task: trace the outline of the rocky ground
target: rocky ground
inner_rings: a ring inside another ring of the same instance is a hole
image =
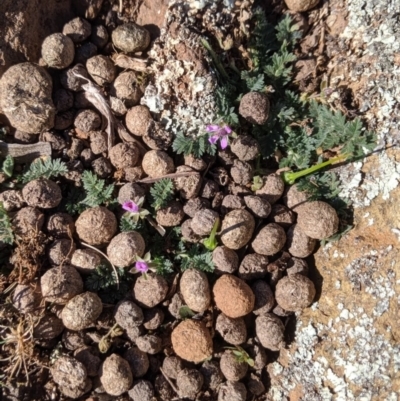
[[[386,400],[398,400],[400,360],[398,356],[400,333],[398,314],[400,299],[400,273],[398,244],[400,240],[400,220],[399,205],[400,155],[398,149],[400,134],[397,125],[399,115],[400,41],[399,21],[400,5],[394,0],[324,1],[316,10],[307,14],[310,29],[300,45],[301,59],[298,63],[298,81],[300,88],[311,93],[318,93],[321,86],[329,90],[333,104],[350,116],[361,113],[371,129],[376,131],[379,139],[375,154],[357,162],[336,169],[342,181],[342,196],[352,201],[354,209],[354,228],[339,241],[321,247],[314,256],[312,277],[317,287],[317,299],[313,306],[292,319],[289,324],[293,333],[292,342],[268,368],[272,382],[265,400]],[[0,27],[0,76],[10,65],[26,60],[38,62],[42,40],[50,33],[59,31],[69,19],[70,1],[46,1],[46,7],[32,2],[10,6],[6,1],[0,5],[0,16],[3,8],[7,9],[6,22]],[[124,5],[123,13],[149,28],[153,39],[159,35],[167,10],[167,1],[144,0]],[[267,2],[269,6],[279,11],[281,2]],[[148,104],[150,110],[153,103],[150,92]]]

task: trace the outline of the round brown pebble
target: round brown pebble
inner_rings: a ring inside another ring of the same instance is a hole
[[[111,93],[118,98],[122,100],[126,107],[131,107],[137,105],[140,101],[143,94],[139,86],[136,74],[132,71],[126,71],[118,75],[118,76],[112,84]]]
[[[145,329],[150,330],[157,330],[162,324],[164,320],[165,315],[162,309],[158,307],[154,307],[156,308],[146,309],[143,311],[144,317],[143,325]]]
[[[43,208],[47,209],[52,208],[58,206],[62,199],[62,195],[60,187],[54,182],[45,178],[39,178],[39,179],[31,181],[25,185],[22,191],[22,194],[25,201],[29,206]]]
[[[205,273],[194,269],[189,269],[184,272],[180,280],[180,288],[182,296],[185,302],[190,309],[196,312],[203,312],[208,309],[211,303],[211,295],[208,281],[207,277]]]
[[[241,185],[246,185],[250,183],[252,179],[254,174],[252,166],[247,162],[239,160],[235,160],[232,167],[231,168],[230,173],[234,182]]]
[[[166,152],[157,150],[151,150],[144,155],[142,162],[142,167],[144,171],[149,177],[154,178],[162,177],[162,176],[173,173],[175,170],[175,166],[173,160]]]
[[[178,374],[176,382],[180,397],[187,398],[194,400],[196,396],[200,391],[204,383],[204,379],[202,375],[198,370],[194,369],[182,369]]]
[[[100,264],[102,260],[100,255],[95,251],[91,249],[77,249],[72,255],[71,261],[71,265],[82,274],[88,274],[93,273]]]
[[[57,238],[70,238],[74,234],[75,230],[75,225],[72,216],[66,213],[56,213],[51,215],[48,220],[46,225],[46,229],[49,234],[50,235]]]
[[[66,304],[71,299],[83,291],[83,281],[76,269],[68,265],[55,267],[48,270],[42,276],[40,281],[43,298],[48,302],[51,302],[57,304]]]
[[[245,322],[243,318],[231,318],[222,313],[217,316],[215,329],[227,343],[234,345],[239,345],[247,341],[247,331]]]
[[[95,46],[99,49],[103,48],[108,42],[109,37],[108,32],[105,26],[101,25],[94,25],[96,26],[92,26],[92,30],[90,40]]]
[[[307,192],[298,190],[297,185],[291,185],[287,190],[286,188],[285,193],[283,197],[283,201],[284,203],[287,207],[295,212],[297,207],[307,202],[308,196]]]
[[[87,60],[86,67],[88,72],[92,78],[98,85],[102,86],[106,84],[114,81],[116,74],[116,68],[114,64],[111,59],[103,55],[97,55]]]
[[[258,280],[252,284],[251,288],[255,296],[255,303],[253,313],[256,315],[262,315],[266,313],[271,311],[275,304],[275,299],[274,294],[271,288],[266,281],[262,280]]]
[[[258,92],[249,92],[243,96],[240,102],[239,110],[239,114],[252,124],[262,125],[266,123],[269,115],[270,103],[268,98],[266,94]]]
[[[286,245],[289,252],[292,256],[300,258],[305,258],[313,253],[317,242],[315,239],[311,238],[302,232],[301,228],[296,224],[291,227],[287,232],[287,240]]]
[[[137,203],[140,199],[146,195],[146,191],[140,185],[133,183],[127,183],[120,188],[118,195],[118,201],[121,205],[125,202],[130,201]]]
[[[116,306],[114,310],[114,318],[117,324],[127,331],[130,327],[139,326],[143,323],[144,318],[142,309],[133,302],[128,300],[121,300]]]
[[[246,161],[250,161],[256,159],[260,152],[260,148],[259,144],[256,139],[248,135],[240,135],[231,142],[230,148],[233,154],[237,156],[239,160]]]
[[[284,193],[285,185],[280,175],[276,174],[271,174],[263,177],[263,187],[256,191],[256,195],[260,196],[267,200],[271,205],[278,201]]]
[[[259,196],[249,195],[244,197],[244,201],[248,209],[257,217],[262,218],[266,218],[270,215],[271,211],[271,206],[269,202],[264,198],[263,198]]]
[[[206,360],[202,365],[199,370],[202,374],[204,378],[204,383],[205,387],[215,392],[224,381],[224,377],[220,369],[219,364],[217,361]]]
[[[269,261],[267,256],[256,253],[250,253],[245,255],[239,267],[238,275],[241,279],[246,280],[260,279],[265,277],[268,272],[267,266]]]
[[[77,331],[86,329],[93,326],[96,320],[100,315],[103,309],[102,302],[98,295],[92,292],[85,292],[70,299],[63,309],[61,315],[64,326],[68,329]]]
[[[230,249],[225,246],[219,246],[213,250],[213,263],[215,267],[215,273],[220,274],[229,273],[231,274],[238,270],[239,266],[239,258],[237,254],[234,250]]]
[[[285,0],[285,2],[288,8],[292,11],[299,13],[308,11],[317,6],[319,2],[319,0]]]
[[[85,133],[88,133],[97,129],[101,126],[101,118],[99,114],[93,110],[85,109],[86,110],[81,110],[76,114],[74,122],[75,127],[79,129]]]
[[[252,247],[254,251],[262,255],[274,255],[280,251],[284,247],[286,240],[286,235],[284,229],[279,225],[275,223],[270,223],[262,228],[256,236],[252,243]]]
[[[0,193],[0,201],[7,212],[22,208],[24,201],[22,194],[22,191],[16,190],[7,190]]]
[[[42,298],[41,290],[39,283],[34,284],[19,284],[16,286],[12,296],[12,301],[13,305],[18,311],[22,313],[26,313],[34,311],[39,305]]]
[[[134,144],[120,143],[111,148],[109,152],[110,161],[114,167],[118,169],[122,169],[132,167],[136,165],[139,159],[140,153],[138,148]]]
[[[267,349],[274,351],[279,351],[285,344],[284,339],[284,335],[285,327],[280,319],[276,316],[271,313],[266,313],[256,318],[256,334],[262,346]]]
[[[70,264],[72,255],[76,248],[75,243],[69,239],[65,238],[61,238],[63,239],[58,239],[53,242],[48,249],[48,261],[53,265],[60,265],[66,263]]]
[[[239,361],[236,355],[230,350],[226,350],[221,357],[220,364],[220,368],[223,374],[227,380],[232,381],[238,381],[244,378],[248,370],[248,364],[243,361]]]
[[[157,305],[162,302],[165,298],[168,292],[168,284],[166,280],[162,277],[158,275],[152,273],[148,273],[144,276],[140,276],[136,281],[133,289],[133,293],[134,297],[140,306],[147,308],[151,308]]]
[[[55,362],[51,367],[50,372],[55,383],[59,385],[59,388],[62,394],[73,399],[76,399],[80,397],[85,393],[87,382],[87,371],[83,364],[74,358],[62,355]]]
[[[154,396],[154,390],[153,386],[150,381],[144,380],[140,380],[135,382],[132,388],[128,391],[128,395],[131,400],[134,401],[152,401]]]
[[[124,52],[129,53],[133,53],[145,50],[149,46],[150,42],[150,34],[145,28],[138,25],[132,22],[126,23],[119,26],[112,32],[112,42],[116,47]]]
[[[273,222],[278,224],[282,227],[286,229],[290,227],[295,222],[296,218],[294,212],[289,209],[285,206],[280,204],[274,204],[272,207],[271,212],[269,216],[268,221]]]
[[[143,136],[147,132],[148,126],[152,120],[152,118],[149,109],[145,106],[139,105],[129,109],[125,117],[125,120],[127,128],[132,134],[139,136]]]
[[[147,372],[150,366],[149,361],[148,355],[144,352],[140,350],[136,347],[131,347],[124,353],[124,357],[128,362],[134,378],[138,378],[144,376]]]
[[[131,265],[136,261],[136,257],[142,257],[144,253],[145,249],[145,243],[143,238],[138,232],[132,231],[127,232],[123,232],[115,236],[111,241],[107,248],[107,255],[112,264],[119,267],[127,267]]]
[[[287,311],[300,311],[311,305],[316,294],[315,286],[311,280],[303,275],[299,274],[291,274],[293,275],[286,276],[279,280],[276,286],[275,297],[278,304],[280,306]]]
[[[185,216],[181,202],[177,201],[171,201],[166,207],[159,209],[156,213],[156,220],[159,225],[166,227],[174,227],[180,225],[182,221]]]
[[[336,210],[326,202],[318,201],[314,201],[312,202],[308,202],[296,208],[297,218],[297,223],[300,229],[308,236],[312,238],[321,240],[332,236],[339,230],[339,219]]]
[[[70,38],[74,43],[78,43],[82,42],[88,38],[91,34],[92,27],[90,23],[84,19],[79,17],[76,17],[64,25],[62,33]]]
[[[246,245],[250,240],[253,234],[255,226],[255,222],[253,217],[248,211],[244,210],[233,210],[227,214],[224,218],[222,222],[221,233],[220,237],[223,244],[229,248],[235,250],[239,249]]]
[[[50,68],[63,69],[69,66],[73,62],[75,54],[75,50],[73,41],[67,36],[61,33],[54,33],[47,37],[43,40],[41,51],[43,59]]]
[[[76,222],[76,230],[78,235],[81,240],[95,246],[103,246],[109,242],[117,231],[117,221],[115,215],[106,208],[101,206],[98,207],[90,208],[81,213]]]
[[[116,354],[112,354],[106,358],[102,365],[100,373],[100,381],[103,386],[105,391],[109,394],[114,396],[118,396],[128,391],[131,387],[133,383],[133,378],[131,370],[128,362],[120,356]]]
[[[246,387],[243,383],[239,382],[235,382],[227,381],[219,387],[218,394],[218,401],[246,401],[247,395],[247,391]]]
[[[12,223],[12,227],[15,234],[19,236],[23,236],[32,234],[32,232],[40,231],[44,223],[44,215],[37,209],[29,206],[21,209],[15,214]]]
[[[155,354],[159,353],[162,349],[162,342],[161,338],[156,335],[152,334],[148,334],[143,336],[139,336],[136,340],[136,344],[139,349],[144,352],[148,354]]]
[[[34,64],[26,62],[14,65],[7,70],[2,76],[0,80],[0,108],[7,118],[12,127],[27,133],[35,134],[40,133],[52,128],[54,124],[55,112],[55,108],[52,102],[52,79],[45,69]]]
[[[184,363],[182,359],[176,356],[168,356],[164,359],[162,367],[164,372],[166,376],[172,379],[176,380],[177,377],[179,372],[184,369]]]
[[[219,217],[218,213],[211,209],[201,209],[195,213],[192,220],[191,227],[194,233],[202,236],[209,235],[211,232],[215,223]]]
[[[214,300],[218,308],[227,316],[231,318],[236,318],[244,316],[251,312],[254,307],[255,297],[250,287],[242,280],[235,276],[226,274],[217,280],[213,288]]]
[[[176,354],[183,359],[195,363],[199,363],[210,357],[213,352],[213,343],[209,332],[204,323],[200,321],[188,320],[183,320],[173,331],[171,335],[171,340],[173,348]]]
[[[180,196],[184,199],[189,200],[187,199],[192,199],[196,197],[201,189],[202,179],[200,174],[195,174],[176,178],[174,181],[176,189],[180,191]],[[193,169],[187,166],[178,166],[176,170],[177,173],[186,172],[195,172]]]

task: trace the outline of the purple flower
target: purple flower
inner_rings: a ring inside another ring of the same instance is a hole
[[[219,140],[220,142],[220,146],[222,150],[226,149],[228,145],[228,138],[231,133],[232,133],[232,129],[228,126],[224,126],[222,127],[218,125],[209,125],[206,127],[206,131],[210,133],[214,133],[208,139],[211,144],[216,144]]]
[[[135,267],[136,271],[140,272],[141,273],[146,273],[149,269],[148,263],[147,263],[143,261],[138,261],[135,263]]]
[[[127,201],[123,203],[122,208],[127,211],[133,213],[138,213],[139,211],[139,207],[135,202],[131,201]]]

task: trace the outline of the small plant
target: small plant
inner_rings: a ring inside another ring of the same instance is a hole
[[[218,141],[222,150],[223,150],[227,148],[229,144],[229,137],[232,133],[232,129],[228,126],[227,125],[223,126],[215,125],[209,125],[206,127],[206,131],[211,134],[209,138],[208,139],[210,143],[214,145],[215,145]]]
[[[191,310],[187,305],[183,305],[185,306],[180,307],[179,312],[180,317],[184,320],[186,319],[190,319],[196,315],[196,313]]]
[[[97,177],[97,175],[89,171],[85,171],[82,175],[82,179],[83,187],[86,193],[86,195],[84,199],[80,201],[80,204],[86,207],[95,207],[103,204],[107,205],[114,202],[113,196],[114,184],[106,185],[104,180]]]
[[[209,237],[203,241],[203,245],[206,246],[204,247],[210,251],[213,251],[218,245],[218,243],[215,237],[220,223],[220,219],[218,218],[217,218],[214,224],[211,232]]]
[[[0,202],[0,242],[2,242],[11,245],[14,243],[14,235],[10,218],[8,215],[7,211],[5,210],[2,202]]]
[[[136,203],[132,201],[127,201],[123,203],[122,208],[127,212],[123,215],[128,219],[129,219],[134,223],[138,223],[140,219],[144,219],[150,214],[148,210],[144,209],[141,208],[144,202],[144,197],[141,197],[137,203]]]
[[[216,151],[216,146],[208,142],[208,134],[203,134],[196,136],[186,136],[180,131],[176,136],[172,145],[173,150],[178,154],[184,154],[185,156],[192,155],[198,158],[202,157],[206,153],[211,155],[215,155]]]
[[[251,190],[254,192],[262,188],[264,184],[262,177],[257,175],[253,177],[253,182],[251,186]]]
[[[212,252],[207,251],[205,252],[197,243],[189,249],[188,250],[184,249],[177,253],[176,258],[180,263],[181,271],[184,271],[191,268],[206,272],[213,272],[215,268],[212,259]]]
[[[226,347],[226,349],[232,350],[232,351],[236,358],[238,362],[243,363],[243,362],[248,364],[251,367],[255,366],[254,365],[254,361],[248,354],[244,349],[239,346],[235,346],[237,347]]]
[[[31,181],[42,177],[49,179],[52,177],[57,177],[61,175],[66,174],[68,171],[67,165],[59,159],[55,159],[53,160],[49,158],[44,161],[40,159],[30,164],[29,170],[22,175],[22,183],[27,183]]]
[[[138,231],[140,231],[144,229],[144,224],[143,220],[134,221],[130,218],[130,214],[126,214],[121,217],[121,218],[119,227],[121,232]]]
[[[17,378],[21,371],[25,372],[26,383],[29,383],[29,371],[35,355],[34,348],[35,344],[33,336],[34,323],[30,317],[26,317],[20,319],[16,327],[0,325],[1,332],[7,331],[3,337],[2,335],[0,342],[2,349],[8,353],[8,357],[0,360],[0,362],[8,362],[9,366],[3,369],[3,372],[8,374],[9,379]]]
[[[172,262],[164,257],[158,256],[152,259],[149,251],[142,257],[144,258],[136,257],[136,262],[134,268],[130,271],[133,273],[140,273],[144,275],[149,271],[155,272],[156,274],[163,275],[167,275],[173,272],[172,266]]]
[[[98,346],[101,353],[106,353],[110,348],[112,344],[112,340],[113,338],[121,336],[124,332],[124,331],[118,324],[114,324],[107,333],[107,334],[102,337],[99,342]]]
[[[11,155],[7,155],[2,164],[1,171],[9,178],[11,178],[13,174],[14,166],[14,159]]]
[[[85,286],[88,291],[98,292],[97,293],[104,303],[114,303],[124,298],[129,289],[132,279],[125,269],[121,268],[117,268],[117,275],[115,272],[108,264],[104,263],[98,266],[95,271],[88,276],[85,281]]]
[[[174,189],[174,184],[172,180],[168,178],[165,178],[158,181],[154,184],[150,190],[150,194],[152,199],[151,205],[156,211],[166,206],[173,199],[174,193],[175,187]]]

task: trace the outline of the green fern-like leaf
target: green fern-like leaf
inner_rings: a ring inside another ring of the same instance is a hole
[[[95,207],[103,204],[107,204],[113,202],[113,198],[114,184],[106,185],[104,180],[100,179],[97,175],[89,171],[85,171],[82,175],[82,179],[83,187],[86,193],[86,196],[80,203],[86,206],[91,207]]]
[[[113,269],[108,264],[104,263],[97,267],[95,271],[88,276],[85,281],[85,285],[86,289],[97,293],[103,302],[113,304],[124,298],[130,287],[132,279],[124,268],[117,268],[118,280]]]
[[[173,181],[169,178],[165,178],[158,181],[154,184],[150,190],[150,194],[152,198],[151,206],[157,211],[161,208],[166,207],[167,205],[173,198],[175,190]]]
[[[142,230],[145,223],[143,219],[140,219],[135,222],[129,215],[125,216],[122,216],[121,220],[120,221],[120,232],[139,231],[139,232]]]
[[[179,253],[177,256],[177,260],[180,262],[181,272],[191,268],[206,272],[213,272],[215,267],[212,258],[212,252],[205,251],[204,248],[197,244],[194,244],[190,249],[183,253]]]
[[[7,244],[12,245],[14,241],[14,236],[10,217],[8,215],[7,211],[5,210],[2,202],[0,202],[0,243],[3,243]]]
[[[68,171],[67,165],[59,159],[55,159],[53,160],[49,159],[43,160],[39,159],[31,164],[29,170],[23,174],[22,179],[22,183],[27,183],[31,181],[42,177],[48,179],[52,177],[57,177],[61,175],[66,174]]]
[[[262,92],[265,88],[264,75],[262,74],[258,74],[254,76],[251,75],[249,71],[242,71],[241,75],[241,79],[246,82],[245,83],[247,88],[247,90],[252,92],[257,91]]]
[[[176,135],[176,136],[173,142],[172,147],[174,151],[178,154],[184,154],[185,156],[192,155],[195,157],[200,158],[206,153],[213,155],[216,153],[216,147],[208,142],[208,136],[204,134],[196,137],[189,136],[187,137],[181,132]]]
[[[1,169],[1,170],[7,177],[11,178],[13,174],[14,166],[14,159],[11,155],[7,155],[3,162]]]
[[[170,260],[163,256],[157,256],[153,258],[152,262],[156,267],[156,274],[163,276],[166,276],[174,272],[173,268],[173,264]]]

